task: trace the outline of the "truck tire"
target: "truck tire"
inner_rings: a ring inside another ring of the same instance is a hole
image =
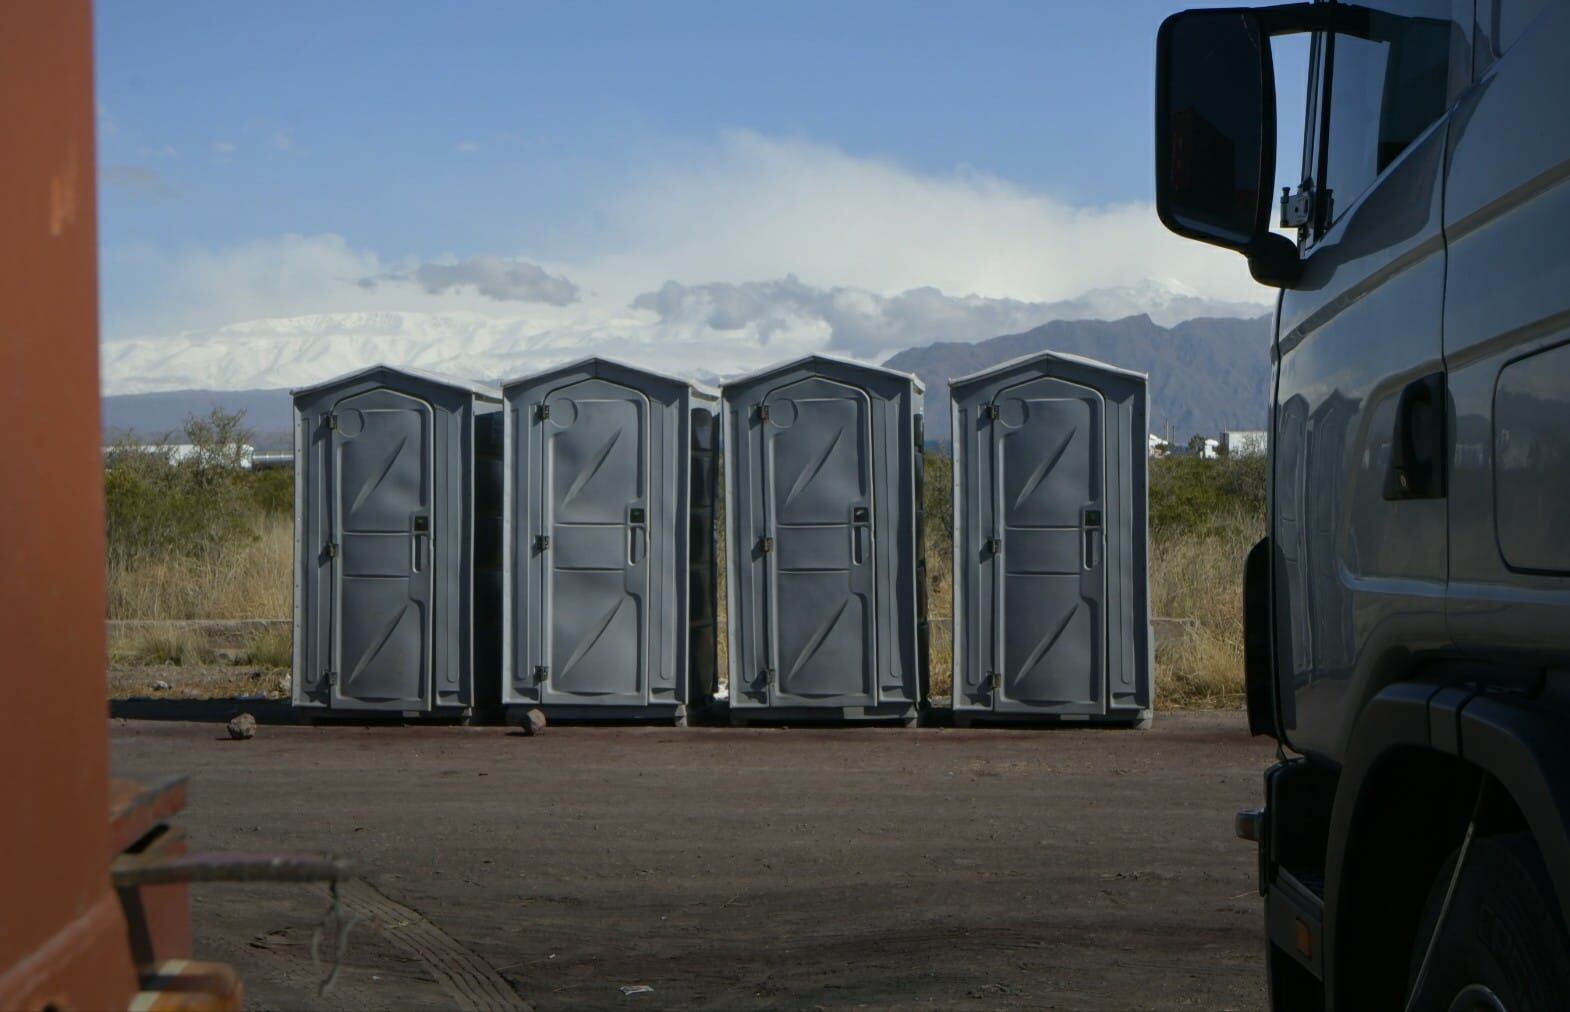
[[[1432,954],[1421,994],[1410,997],[1406,1008],[1444,1012],[1503,1009],[1515,1012],[1564,1009],[1570,998],[1570,939],[1554,898],[1552,883],[1529,833],[1474,838]],[[1414,985],[1455,867],[1456,853],[1442,867],[1431,888],[1412,953],[1408,988]]]

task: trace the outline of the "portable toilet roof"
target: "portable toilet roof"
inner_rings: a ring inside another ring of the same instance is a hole
[[[499,384],[502,392],[524,383],[534,383],[553,376],[589,371],[608,375],[621,371],[630,376],[647,377],[690,388],[705,400],[717,400],[720,392],[715,388],[690,378],[635,364],[607,356],[589,355],[557,365],[504,379]]]
[[[915,374],[853,359],[848,357],[822,353],[814,353],[767,366],[724,379],[720,385],[721,391],[750,384],[770,376],[813,366],[820,363],[908,380],[913,383],[918,394],[925,394],[925,383]]]
[[[1022,368],[1049,362],[1081,367],[1093,372],[1108,375],[1120,375],[1142,382],[1148,382],[1148,374],[1116,366],[1091,358],[1070,353],[1048,350],[1044,350],[1019,356],[963,376],[950,379],[950,389],[984,381],[998,375],[1015,373]]]
[[[501,391],[498,387],[419,369],[381,364],[376,364],[344,373],[319,382],[291,389],[290,396],[297,399],[303,396],[369,379],[381,380],[402,377],[466,392],[493,402],[501,402]]]

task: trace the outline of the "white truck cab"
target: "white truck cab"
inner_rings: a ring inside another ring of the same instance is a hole
[[[1565,0],[1372,0],[1180,12],[1161,26],[1157,59],[1157,206],[1163,222],[1180,234],[1243,252],[1255,279],[1280,288],[1274,333],[1269,536],[1251,553],[1244,576],[1250,728],[1280,741],[1283,759],[1266,774],[1264,808],[1239,815],[1239,833],[1258,841],[1274,1008],[1570,1008],[1570,508],[1570,3]],[[1311,35],[1301,183],[1275,194],[1276,100],[1271,38],[1296,32]]]

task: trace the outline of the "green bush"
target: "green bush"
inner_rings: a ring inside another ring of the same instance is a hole
[[[168,445],[141,447],[126,439],[107,452],[105,482],[108,553],[111,566],[128,564],[140,559],[176,557],[207,559],[254,536],[258,506],[246,483],[248,474],[241,466],[248,434],[242,425],[243,414],[215,410],[205,418],[191,417],[185,427],[185,441],[196,449],[182,458]]]
[[[1268,464],[1264,455],[1210,459],[1195,457],[1158,458],[1150,460],[1149,514],[1151,531],[1157,535],[1176,532],[1201,533],[1218,531],[1240,515],[1263,520],[1266,511]]]
[[[294,497],[294,474],[291,468],[277,468],[260,471],[245,472],[243,481],[255,506],[265,515],[288,515],[292,513]]]

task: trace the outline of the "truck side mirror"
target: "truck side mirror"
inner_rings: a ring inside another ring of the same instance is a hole
[[[1301,273],[1297,248],[1290,240],[1270,230],[1275,165],[1276,121],[1274,74],[1268,30],[1254,9],[1184,11],[1167,18],[1159,30],[1157,44],[1156,167],[1157,212],[1163,224],[1176,233],[1245,253],[1256,281],[1283,287],[1291,285]]]

